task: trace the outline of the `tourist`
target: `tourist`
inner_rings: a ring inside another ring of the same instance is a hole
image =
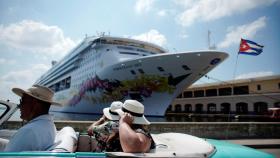
[[[149,150],[155,148],[155,144],[150,134],[147,129],[150,122],[145,118],[144,113],[144,105],[139,102],[135,100],[126,100],[124,103],[122,108],[115,111],[120,115],[119,126],[119,134],[120,144],[123,152],[136,153],[143,153],[151,151]]]
[[[92,150],[95,152],[110,151],[118,151],[120,147],[119,143],[118,132],[118,122],[120,117],[119,116],[117,112],[116,114],[116,110],[121,108],[123,104],[122,102],[118,101],[113,101],[110,107],[106,108],[103,109],[103,116],[97,121],[90,126],[87,131],[88,131],[88,135],[92,136],[96,139],[96,143]]]
[[[49,109],[51,105],[61,105],[58,103],[53,101],[52,98],[54,94],[49,88],[38,85],[35,85],[28,89],[24,90],[19,88],[13,88],[12,91],[16,94],[21,97],[19,106],[20,110],[20,118],[28,122],[16,132],[7,143],[4,151],[10,152],[31,151],[46,151],[52,148],[54,144],[56,133],[56,127],[52,117],[49,113]]]

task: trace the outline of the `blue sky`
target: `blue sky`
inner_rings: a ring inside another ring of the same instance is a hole
[[[30,87],[38,77],[51,67],[51,61],[60,59],[87,35],[91,36],[101,32],[115,36],[128,37],[151,42],[159,45],[172,52],[203,50],[207,49],[207,31],[211,30],[211,45],[215,44],[217,49],[226,52],[230,55],[228,59],[207,75],[222,81],[231,80],[235,78],[244,78],[280,74],[280,15],[280,0],[236,0],[232,1],[226,0],[126,0],[119,1],[113,0],[32,0],[0,0],[0,99],[16,101],[15,95],[11,92],[11,88],[18,86],[24,88]],[[241,37],[252,40],[264,46],[264,52],[258,56],[239,55],[237,60],[237,54]],[[214,80],[203,78],[196,83],[203,83],[214,82]],[[237,61],[236,74],[234,74],[236,60]]]

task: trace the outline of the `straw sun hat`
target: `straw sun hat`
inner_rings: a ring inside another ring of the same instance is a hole
[[[54,94],[54,92],[50,89],[46,87],[38,85],[33,85],[32,87],[26,90],[24,90],[20,88],[13,88],[12,91],[17,95],[21,97],[24,95],[22,94],[26,94],[32,97],[45,102],[51,103],[53,105],[61,105],[60,103],[56,102],[53,101],[52,98]]]
[[[151,123],[145,118],[144,113],[144,105],[141,103],[135,100],[126,100],[123,105],[121,109],[116,110],[116,111],[120,116],[124,114],[125,112],[129,113],[134,117],[133,124],[148,125]]]
[[[117,109],[121,109],[121,108],[123,105],[123,103],[119,101],[115,101],[111,103],[110,107],[106,108],[103,109],[103,113],[107,119],[108,118],[110,120],[119,120],[120,117],[119,116],[117,112],[116,111]]]

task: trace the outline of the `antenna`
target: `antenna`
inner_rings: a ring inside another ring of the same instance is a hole
[[[106,36],[105,35],[105,32],[100,32],[96,31],[97,36],[102,37]]]
[[[216,48],[215,44],[214,43],[211,47],[211,32],[212,31],[208,30],[208,49],[211,50],[215,50]]]

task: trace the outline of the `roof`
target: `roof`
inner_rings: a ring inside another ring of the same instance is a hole
[[[271,80],[275,80],[279,79],[280,81],[280,75],[273,75],[271,76],[266,76],[250,78],[242,79],[231,80],[227,81],[223,81],[211,83],[199,84],[190,86],[189,89],[194,88],[210,87],[215,86],[230,85],[246,83],[251,83],[255,82]]]

